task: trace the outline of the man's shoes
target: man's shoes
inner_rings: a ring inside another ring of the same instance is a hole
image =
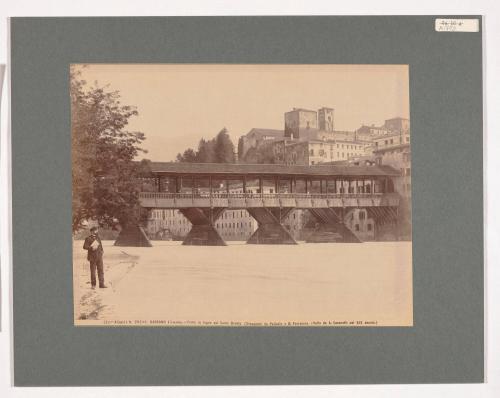
[[[108,288],[108,286],[106,285],[100,285],[99,288]]]
[[[92,284],[91,289],[95,290],[96,286],[94,284],[93,286]]]

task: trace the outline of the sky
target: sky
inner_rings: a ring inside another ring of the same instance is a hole
[[[119,90],[122,104],[136,105],[139,115],[131,119],[128,129],[132,131],[141,131],[147,136],[142,146],[148,153],[140,157],[156,161],[173,161],[178,153],[190,147],[196,149],[201,138],[211,139],[225,126],[236,147],[240,136],[254,128],[284,129],[284,113],[295,107],[316,110],[322,107],[335,108],[335,130],[355,130],[363,124],[383,125],[385,119],[399,116],[409,118],[409,71],[407,65],[229,65],[207,64],[91,64],[82,69],[82,77],[91,85],[108,86],[110,90]]]

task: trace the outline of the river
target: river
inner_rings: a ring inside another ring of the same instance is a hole
[[[74,241],[74,262],[75,324],[80,325],[177,326],[407,326],[413,325],[412,294],[412,242],[369,242],[357,244],[330,243],[287,245],[248,245],[243,242],[231,242],[225,247],[182,246],[179,242],[153,241],[153,248],[116,247],[109,241],[102,242],[105,250],[105,276],[109,289],[90,290],[88,266],[81,241]]]

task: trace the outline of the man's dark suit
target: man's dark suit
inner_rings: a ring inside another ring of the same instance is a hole
[[[86,238],[84,243],[83,248],[88,251],[87,258],[90,263],[91,279],[91,285],[94,287],[96,284],[96,270],[97,270],[99,281],[99,286],[102,287],[104,286],[103,253],[104,253],[100,238],[96,235],[91,235]],[[99,245],[97,249],[93,250],[91,246],[94,241],[98,241]]]

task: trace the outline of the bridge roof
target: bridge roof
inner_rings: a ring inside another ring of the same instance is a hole
[[[336,176],[364,176],[368,177],[387,176],[400,176],[399,172],[390,166],[376,165],[369,166],[339,165],[316,165],[312,166],[302,165],[262,164],[241,164],[219,163],[155,162],[150,163],[151,170],[154,174],[175,175],[232,175],[241,176],[245,175],[262,176],[278,175],[297,176],[315,176],[319,177]]]

